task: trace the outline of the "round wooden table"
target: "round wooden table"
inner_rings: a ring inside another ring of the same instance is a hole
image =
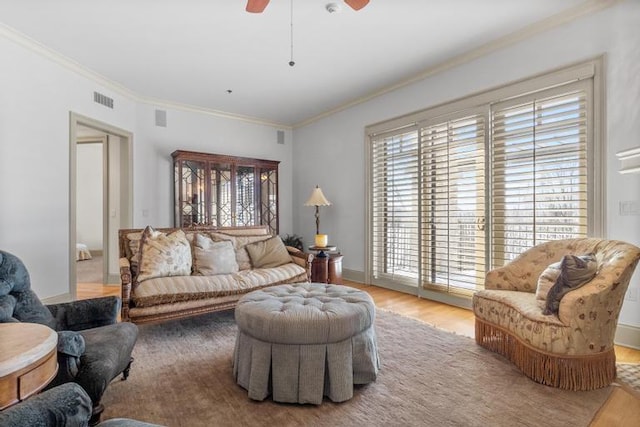
[[[0,411],[27,398],[42,389],[55,377],[58,368],[57,359],[57,333],[44,325],[29,323],[0,323]]]

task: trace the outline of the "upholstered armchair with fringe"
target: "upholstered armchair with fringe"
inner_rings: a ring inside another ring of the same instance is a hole
[[[31,288],[30,279],[27,269],[20,259],[9,253],[0,250],[0,322],[27,322],[45,325],[58,332],[57,357],[59,368],[56,376],[50,384],[49,388],[69,382],[80,384],[89,396],[93,404],[91,424],[97,424],[102,411],[101,398],[109,383],[121,373],[126,380],[132,359],[131,354],[139,333],[136,325],[129,323],[117,323],[117,317],[121,307],[120,299],[116,297],[104,297],[58,304],[43,305]]]
[[[475,336],[477,343],[508,358],[526,375],[537,382],[559,388],[573,390],[592,390],[609,385],[616,377],[614,339],[619,315],[625,293],[640,256],[640,248],[625,242],[590,238],[548,241],[531,248],[503,267],[492,270],[486,276],[485,289],[474,294],[473,304],[476,326]],[[547,301],[536,297],[537,286],[565,255],[583,256],[589,254],[598,261],[593,277],[579,287],[566,293],[560,300],[557,314],[544,314]]]

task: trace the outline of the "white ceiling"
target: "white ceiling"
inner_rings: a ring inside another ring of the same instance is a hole
[[[143,98],[236,114],[283,125],[295,125],[420,75],[438,65],[558,14],[571,15],[598,2],[581,0],[371,0],[368,6],[357,12],[338,0],[343,12],[331,14],[324,9],[329,0],[293,0],[294,67],[290,67],[290,0],[272,0],[263,14],[246,13],[244,0],[0,0],[0,22],[122,86]]]

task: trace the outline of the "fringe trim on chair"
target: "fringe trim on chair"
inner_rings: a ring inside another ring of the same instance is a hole
[[[478,344],[507,358],[521,370],[526,376],[539,383],[567,390],[580,391],[592,390],[608,386],[616,377],[615,353],[613,348],[605,352],[589,355],[558,355],[542,351],[527,344],[501,327],[475,318],[475,337]]]

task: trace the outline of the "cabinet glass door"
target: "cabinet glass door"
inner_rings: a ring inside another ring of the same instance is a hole
[[[176,162],[175,168],[176,186],[179,190],[176,195],[176,214],[181,220],[181,226],[187,227],[197,225],[203,225],[207,223],[205,204],[205,165],[203,162],[191,161]]]
[[[278,206],[277,201],[277,170],[273,169],[261,169],[260,176],[260,211],[261,219],[260,223],[269,227],[270,233],[274,235],[278,233],[278,214],[277,210]]]
[[[232,169],[230,164],[213,164],[211,167],[210,180],[210,202],[211,224],[220,227],[234,226],[233,218],[232,189]]]
[[[275,235],[278,231],[278,161],[266,160],[178,150],[172,153],[174,172],[174,226],[179,227],[208,226],[219,227],[242,227],[264,225]]]
[[[256,220],[255,181],[255,167],[251,166],[237,166],[236,170],[235,209],[235,226],[249,226],[258,224]]]

